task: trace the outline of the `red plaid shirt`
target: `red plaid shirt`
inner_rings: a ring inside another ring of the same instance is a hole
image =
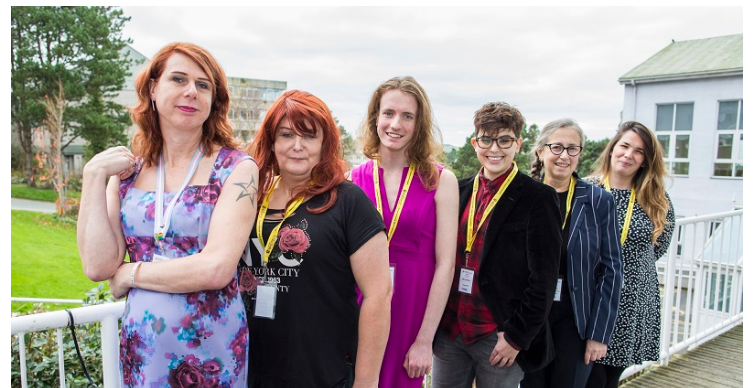
[[[498,326],[491,313],[484,301],[479,288],[478,278],[481,254],[489,221],[491,214],[484,222],[478,232],[466,264],[467,225],[469,216],[470,200],[465,206],[459,225],[455,272],[450,295],[440,323],[440,329],[453,340],[460,332],[467,346],[497,331]],[[478,227],[484,212],[490,202],[512,170],[512,168],[504,174],[491,181],[479,173],[480,178],[476,201],[476,210],[474,226]],[[461,268],[470,268],[474,272],[471,295],[459,291],[459,276]],[[514,348],[518,346],[510,343]]]

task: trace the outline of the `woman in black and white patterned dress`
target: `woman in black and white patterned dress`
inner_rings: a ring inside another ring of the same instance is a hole
[[[599,158],[593,177],[586,179],[612,192],[616,203],[617,220],[621,233],[624,279],[615,331],[605,357],[595,363],[586,388],[616,388],[621,374],[627,367],[649,360],[658,360],[660,336],[660,301],[659,286],[655,263],[668,250],[675,222],[674,209],[664,187],[664,178],[667,174],[661,146],[654,134],[643,125],[633,120],[622,124],[616,136],[612,139]]]

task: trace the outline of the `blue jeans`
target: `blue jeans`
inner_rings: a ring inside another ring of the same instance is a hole
[[[433,346],[432,388],[470,388],[475,378],[476,388],[517,388],[524,375],[516,361],[511,367],[499,367],[492,365],[489,361],[489,357],[497,342],[498,336],[494,333],[470,345],[465,345],[461,334],[454,340],[450,339],[446,334],[440,331],[436,334]]]

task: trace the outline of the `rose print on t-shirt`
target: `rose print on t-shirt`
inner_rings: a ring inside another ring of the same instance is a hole
[[[261,279],[255,277],[252,271],[246,268],[242,268],[244,269],[239,270],[239,287],[240,291],[244,293],[251,292],[255,292],[256,287],[261,283]]]
[[[278,258],[281,254],[294,261],[299,265],[303,260],[303,253],[311,246],[310,237],[306,231],[308,224],[304,218],[301,222],[294,226],[286,225],[281,228],[278,234],[278,245],[279,251],[272,252],[272,256],[277,253]]]

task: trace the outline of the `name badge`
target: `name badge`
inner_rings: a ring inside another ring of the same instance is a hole
[[[470,295],[472,291],[472,285],[474,274],[474,270],[467,268],[461,268],[460,274],[459,285],[459,291],[466,294]]]
[[[168,257],[156,254],[153,254],[153,262],[163,261],[170,260]]]
[[[256,287],[256,301],[254,311],[254,317],[269,319],[274,319],[275,315],[277,289],[276,284],[264,282]]]
[[[562,278],[558,278],[553,301],[557,302],[561,301],[561,294],[562,290],[563,280]]]
[[[395,265],[395,264],[390,263],[390,273],[391,283],[394,288]]]

